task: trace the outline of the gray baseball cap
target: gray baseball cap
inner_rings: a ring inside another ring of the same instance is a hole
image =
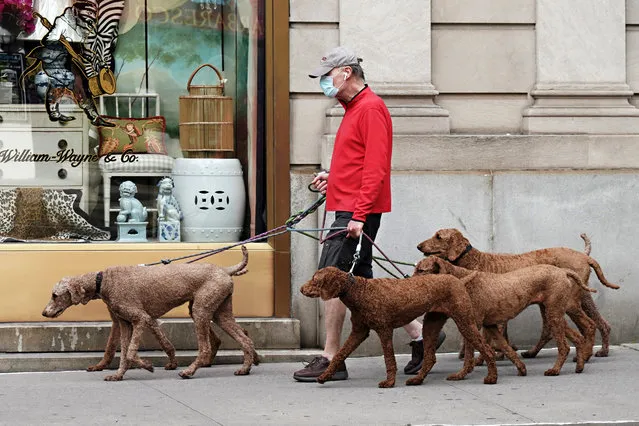
[[[342,66],[357,65],[361,60],[353,50],[343,46],[339,46],[332,49],[324,56],[320,59],[320,65],[309,74],[309,77],[316,78],[324,75],[330,72],[334,68]]]

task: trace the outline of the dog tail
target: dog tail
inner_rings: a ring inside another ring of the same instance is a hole
[[[595,293],[597,292],[597,290],[589,287],[584,283],[577,273],[573,272],[575,271],[565,269],[565,272],[570,279],[572,280],[583,289],[590,292]]]
[[[589,264],[594,270],[597,276],[601,283],[607,287],[614,289],[619,289],[620,287],[618,285],[611,283],[604,277],[603,272],[600,266],[596,260],[589,256],[587,260]]]
[[[241,246],[243,257],[242,261],[236,265],[229,267],[222,268],[230,275],[233,276],[237,276],[242,275],[248,272],[248,269],[246,269],[248,262],[248,249],[243,245]]]
[[[585,245],[584,252],[586,255],[590,255],[591,249],[591,242],[587,234],[583,233],[579,235],[584,241]]]

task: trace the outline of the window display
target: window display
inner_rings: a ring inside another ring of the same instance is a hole
[[[264,98],[263,24],[264,0],[5,0],[0,3],[0,189],[0,241],[220,242],[236,241],[264,231],[264,212],[256,209],[265,193],[265,183],[256,178],[264,160],[263,106],[256,101]]]

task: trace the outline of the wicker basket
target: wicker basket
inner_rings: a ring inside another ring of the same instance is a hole
[[[220,72],[212,64],[203,64],[192,73],[187,84],[188,96],[179,96],[179,114],[180,144],[185,158],[229,158],[235,155],[234,144],[233,99],[224,95],[224,81]],[[220,82],[216,85],[192,85],[191,83],[195,75],[204,67],[211,67],[216,73]]]

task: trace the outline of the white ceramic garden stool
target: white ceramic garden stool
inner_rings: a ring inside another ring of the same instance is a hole
[[[242,235],[246,202],[246,193],[241,165],[238,159],[218,159],[176,158],[174,165],[172,175],[175,184],[174,194],[179,204],[183,214],[182,227],[182,241],[189,242],[238,242]]]

